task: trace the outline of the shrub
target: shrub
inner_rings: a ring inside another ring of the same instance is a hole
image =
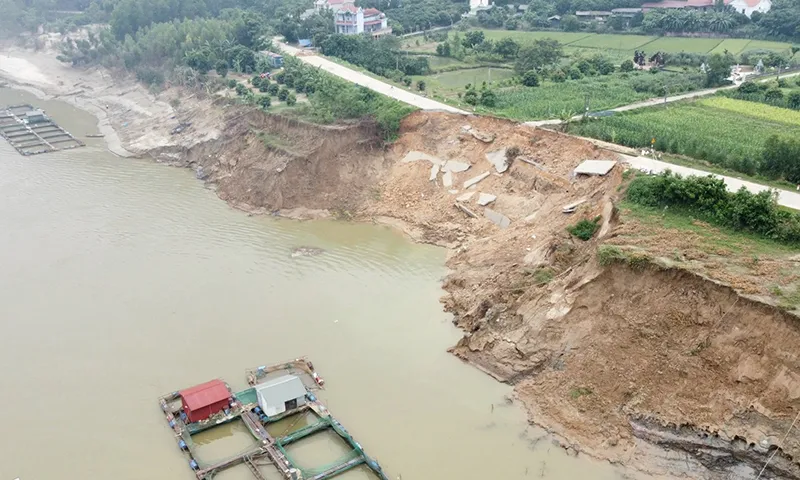
[[[259,85],[258,87],[259,91],[263,93],[267,93],[268,92],[271,85],[271,83],[267,80],[263,80]]]
[[[271,100],[269,96],[267,95],[260,95],[257,100],[257,104],[261,107],[265,109],[269,108],[271,104]]]
[[[163,85],[165,81],[165,76],[161,71],[151,68],[146,67],[142,67],[136,70],[136,74],[137,80],[149,86],[154,85]]]
[[[620,66],[620,71],[623,72],[630,72],[634,70],[634,65],[632,61],[633,60],[628,59],[623,62]]]
[[[216,63],[215,68],[216,71],[218,75],[222,77],[226,77],[228,73],[229,68],[227,62],[221,60]]]
[[[524,73],[522,77],[521,82],[524,86],[529,87],[537,87],[540,83],[538,74],[534,70],[529,70]]]
[[[284,84],[285,78],[286,73],[282,71],[280,72],[279,72],[273,76],[274,80],[280,85]]]
[[[237,83],[235,87],[235,88],[237,95],[241,96],[245,96],[250,91],[244,84],[238,83]]]
[[[290,93],[287,97],[286,99],[286,103],[288,106],[292,106],[296,104],[297,100],[297,99],[294,93]]]
[[[278,94],[280,87],[277,83],[270,83],[268,87],[268,92],[271,96],[275,96]]]
[[[424,80],[419,80],[417,83],[417,90],[420,91],[425,91],[426,87],[426,84]]]
[[[229,79],[227,83],[228,88],[235,89],[238,82],[234,79]]]
[[[598,263],[602,266],[606,266],[617,261],[624,260],[626,257],[623,251],[619,247],[612,245],[602,245],[598,247],[597,254]]]
[[[486,88],[481,91],[480,100],[480,104],[487,107],[492,107],[496,106],[497,102],[497,97],[496,93],[492,90]]]
[[[561,69],[557,69],[552,73],[550,77],[553,82],[557,83],[561,83],[566,81],[567,77],[566,73]]]
[[[288,98],[289,92],[288,87],[287,89],[285,86],[280,88],[277,94],[277,96],[278,100],[283,101],[284,101]]]
[[[783,99],[784,95],[782,90],[776,87],[775,88],[771,88],[764,93],[764,98],[769,102],[779,101]]]
[[[794,91],[789,94],[787,100],[787,106],[790,108],[800,110],[800,92]]]
[[[728,193],[721,178],[692,176],[683,178],[668,171],[656,176],[639,176],[632,180],[627,192],[628,200],[641,205],[653,207],[674,207],[702,218],[712,223],[736,229],[744,229],[764,237],[790,244],[800,244],[800,215],[779,208],[775,191],[767,190],[754,194],[743,188],[735,193]]]
[[[584,241],[591,239],[599,228],[599,222],[601,218],[599,216],[591,220],[583,219],[571,226],[567,227],[567,231],[572,235]]]

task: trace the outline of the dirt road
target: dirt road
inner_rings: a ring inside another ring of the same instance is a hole
[[[468,115],[469,113],[443,103],[432,100],[380,81],[362,73],[343,66],[317,55],[303,55],[304,51],[275,40],[283,51],[298,58],[305,63],[318,67],[332,74],[344,79],[423,110],[448,112]]]

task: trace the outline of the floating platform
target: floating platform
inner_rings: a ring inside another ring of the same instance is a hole
[[[21,154],[26,156],[75,148],[86,145],[57,124],[42,111],[29,104],[20,104],[0,108],[0,134]]]
[[[245,465],[256,480],[266,480],[262,467],[276,469],[285,480],[326,480],[363,464],[374,473],[377,479],[388,480],[377,461],[368,456],[362,447],[315,396],[314,391],[323,388],[324,382],[307,358],[300,358],[292,361],[274,365],[257,367],[246,372],[247,383],[250,387],[237,393],[233,392],[228,384],[220,380],[214,380],[191,388],[170,393],[159,398],[159,403],[169,425],[175,435],[178,446],[187,456],[189,465],[198,480],[208,480],[223,471],[239,465]],[[240,419],[257,442],[254,447],[231,457],[208,464],[198,459],[192,437],[199,433]],[[287,451],[286,447],[318,433],[327,431],[334,432],[351,450],[333,463],[315,468],[301,468]],[[293,418],[292,427],[302,420],[306,424],[294,430],[290,428],[280,435],[271,435],[266,427],[279,421]]]

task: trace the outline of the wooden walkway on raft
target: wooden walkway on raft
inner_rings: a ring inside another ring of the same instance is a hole
[[[37,116],[41,111],[28,104],[7,106],[0,108],[0,135],[6,139],[19,153],[26,156],[75,148],[86,145],[61,127],[54,121],[45,115]],[[29,113],[35,117],[30,118]]]
[[[322,388],[324,381],[316,372],[311,362],[303,357],[292,361],[270,366],[263,366],[247,371],[247,381],[251,388],[231,395],[232,400],[229,408],[203,421],[187,424],[180,406],[175,405],[180,399],[179,391],[172,392],[159,398],[159,403],[182,451],[188,455],[190,465],[198,480],[210,480],[223,471],[239,465],[244,465],[256,480],[268,480],[260,467],[273,467],[284,480],[327,480],[360,465],[366,465],[375,475],[378,480],[389,480],[377,462],[369,457],[338,421],[333,418],[327,409],[311,391],[316,388]],[[212,464],[203,464],[196,458],[192,435],[232,421],[242,421],[259,444],[248,450]],[[274,373],[307,375],[305,404],[268,418],[258,407],[258,400],[254,388]],[[289,456],[285,447],[327,429],[333,429],[353,450],[350,454],[329,465],[307,470],[301,469]],[[318,421],[287,434],[273,437],[265,427],[289,416],[312,414]]]

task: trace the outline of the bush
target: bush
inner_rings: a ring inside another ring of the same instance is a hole
[[[290,93],[288,89],[285,86],[280,88],[277,94],[277,98],[281,101],[285,101],[288,97],[289,93]]]
[[[218,75],[222,77],[226,77],[228,73],[229,69],[227,62],[221,60],[215,64],[215,69]]]
[[[523,74],[521,81],[522,84],[527,87],[536,87],[540,84],[538,75],[534,70],[529,70]]]
[[[286,73],[282,71],[280,72],[279,72],[273,76],[274,80],[280,85],[284,84],[285,78]]]
[[[423,92],[421,91],[425,91],[426,87],[426,84],[424,80],[419,80],[417,83],[417,90]]]
[[[792,109],[800,110],[800,92],[794,91],[789,94],[787,100],[787,106]]]
[[[250,91],[244,84],[238,83],[237,83],[235,87],[236,92],[238,96],[243,96],[247,95]]]
[[[234,89],[235,88],[236,88],[238,82],[234,79],[229,79],[227,83],[228,88]]]
[[[136,74],[137,80],[149,86],[156,85],[160,86],[164,84],[165,80],[165,76],[161,71],[151,68],[146,67],[142,67],[136,70]]]
[[[260,82],[258,88],[261,93],[266,93],[268,92],[271,85],[271,83],[267,80],[265,79]]]
[[[497,96],[495,92],[487,88],[486,88],[481,91],[480,100],[480,104],[487,107],[495,107],[497,103]]]
[[[567,231],[572,235],[584,241],[591,239],[599,228],[599,222],[601,218],[599,216],[591,220],[584,219],[571,226],[567,227]]]
[[[287,97],[286,99],[286,103],[288,106],[292,106],[296,104],[297,100],[297,99],[294,93],[290,93]]]
[[[566,81],[567,77],[566,73],[561,69],[556,69],[550,76],[551,80],[556,83],[561,83]]]
[[[723,181],[713,177],[691,177],[683,178],[668,171],[656,176],[642,176],[634,178],[627,191],[627,200],[641,205],[653,207],[673,207],[704,219],[709,222],[735,229],[743,229],[767,238],[790,244],[800,244],[800,215],[778,207],[776,191],[767,190],[754,194],[743,188],[735,193],[728,192]]]
[[[271,104],[271,100],[269,96],[267,95],[260,95],[257,100],[257,104],[261,107],[265,109],[269,108]]]
[[[629,59],[623,62],[620,66],[620,71],[623,72],[630,72],[634,70],[634,63]]]
[[[271,96],[275,96],[278,94],[280,87],[277,83],[270,83],[268,87],[268,92]]]

